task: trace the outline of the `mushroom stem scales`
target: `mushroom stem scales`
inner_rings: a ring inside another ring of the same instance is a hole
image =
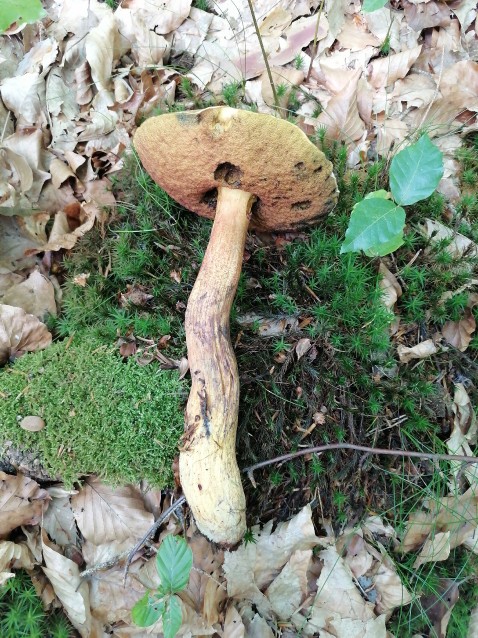
[[[246,529],[245,514],[245,499],[235,453],[235,448],[239,401],[239,385],[237,365],[230,339],[229,326],[230,312],[240,275],[251,206],[255,198],[248,192],[222,187],[218,189],[216,214],[210,240],[198,275],[187,305],[185,328],[192,385],[186,410],[185,429],[179,463],[181,480],[185,495],[201,532],[214,541],[223,545],[232,546],[241,540]]]

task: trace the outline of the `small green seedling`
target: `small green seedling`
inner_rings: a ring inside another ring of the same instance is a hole
[[[2,0],[0,10],[0,34],[6,31],[9,27],[15,23],[33,23],[41,19],[47,15],[39,0]]]
[[[393,158],[390,168],[390,187],[391,193],[381,190],[370,193],[353,207],[344,242],[341,248],[342,253],[363,251],[368,257],[383,256],[396,251],[404,243],[403,234],[406,214],[402,206],[413,204],[430,196],[436,188],[443,174],[443,155],[431,141],[427,135],[423,135],[417,142],[401,151]]]
[[[172,535],[168,535],[162,542],[156,557],[156,566],[161,583],[157,590],[147,592],[135,605],[132,610],[132,619],[139,627],[146,627],[152,625],[162,618],[163,626],[163,633],[165,638],[174,638],[182,623],[182,616],[180,600],[176,594],[184,589],[188,583],[193,562],[193,556],[192,551],[184,538]]]

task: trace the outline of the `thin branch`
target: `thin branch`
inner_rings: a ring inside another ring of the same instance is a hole
[[[267,54],[265,50],[253,7],[252,0],[248,0],[248,3],[252,18],[254,26],[255,31],[258,38],[261,50],[266,68],[274,99],[274,103],[275,107],[280,114],[281,112],[279,102],[268,59]]]
[[[321,0],[317,16],[317,20],[314,35],[314,39],[312,48],[311,53],[311,59],[308,71],[304,82],[308,82],[311,74],[314,59],[317,53],[318,45],[318,34],[319,26],[324,4],[324,0]]]
[[[133,557],[140,548],[150,539],[169,516],[185,502],[185,497],[183,495],[164,512],[159,517],[148,531],[146,535],[131,549],[126,550],[107,561],[97,564],[86,570],[80,573],[80,578],[87,578],[99,571],[105,570],[115,566],[124,559],[127,558],[127,562],[125,568],[125,573],[124,580],[126,580],[128,569]]]
[[[309,454],[318,453],[340,449],[350,449],[365,452],[372,454],[400,457],[406,457],[448,461],[457,461],[467,463],[478,463],[478,457],[458,455],[437,454],[433,453],[396,450],[390,450],[382,448],[376,448],[346,443],[336,443],[313,447],[305,448],[299,451],[283,455],[243,468],[242,472],[246,473],[255,487],[255,482],[253,476],[254,471],[272,464],[280,463]]]

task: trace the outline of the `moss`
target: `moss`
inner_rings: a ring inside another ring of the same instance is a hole
[[[0,371],[0,385],[4,398],[0,405],[0,441],[10,440],[14,444],[34,451],[51,476],[60,476],[69,484],[82,474],[95,473],[112,483],[136,481],[144,478],[157,485],[164,486],[172,481],[171,464],[182,429],[182,386],[176,372],[159,371],[153,364],[141,368],[132,358],[123,361],[112,346],[104,345],[90,333],[80,333],[72,339],[55,343],[46,350],[22,356],[14,365]],[[19,427],[18,420],[27,415],[40,415],[47,424],[42,431],[35,433],[26,432]]]
[[[62,613],[57,611],[49,614],[44,611],[41,599],[37,594],[30,578],[25,571],[19,570],[14,578],[10,578],[0,589],[0,635],[4,638],[68,638],[76,634],[66,618]]]

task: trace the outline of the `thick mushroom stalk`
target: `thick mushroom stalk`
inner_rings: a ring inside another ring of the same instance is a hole
[[[233,546],[241,540],[246,529],[245,516],[245,499],[235,453],[235,448],[239,403],[239,382],[237,365],[230,339],[229,326],[230,312],[240,275],[251,206],[255,198],[247,192],[221,187],[218,191],[216,214],[210,240],[197,278],[187,305],[185,328],[192,384],[186,411],[185,430],[180,457],[180,472],[182,487],[199,529],[210,539],[225,546]]]

